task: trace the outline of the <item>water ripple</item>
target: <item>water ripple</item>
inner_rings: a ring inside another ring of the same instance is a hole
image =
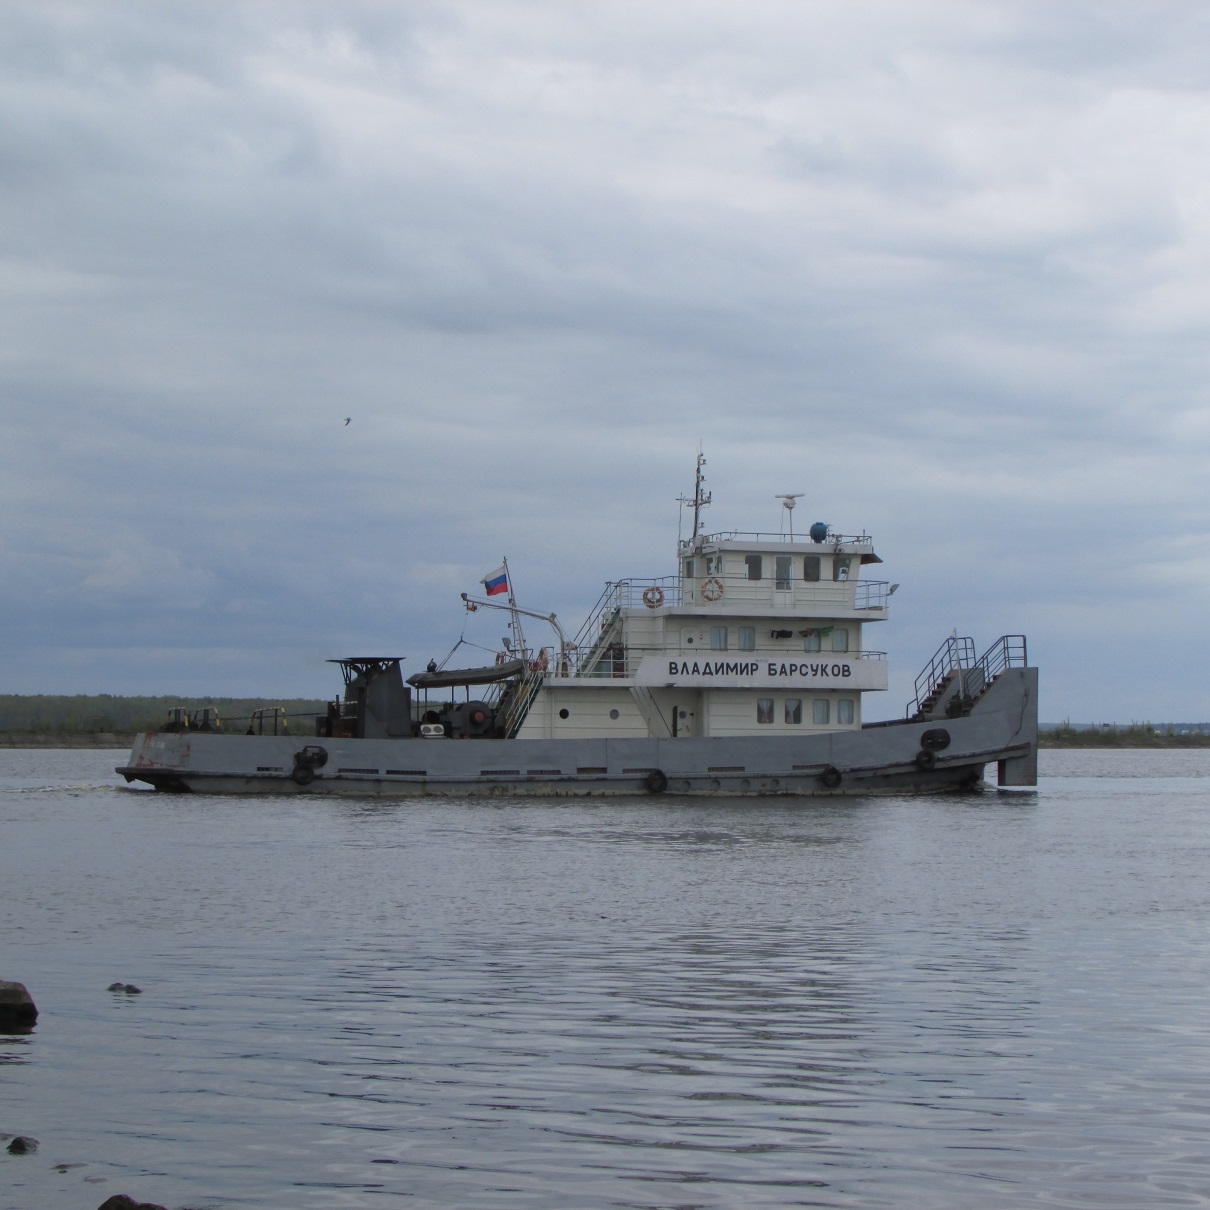
[[[1145,776],[1109,774],[1080,755],[1028,799],[884,800],[827,805],[714,801],[349,803],[315,798],[262,802],[115,793],[82,754],[38,754],[0,772],[5,971],[33,989],[43,1014],[33,1035],[0,1039],[0,1129],[41,1139],[37,1157],[0,1157],[0,1207],[89,1205],[118,1190],[177,1207],[371,1207],[394,1201],[433,1207],[1204,1207],[1210,1200],[1210,1099],[1205,1079],[1210,1024],[1204,993],[1210,973],[1210,819],[1197,788],[1197,762],[1153,754]],[[113,980],[140,984],[142,996],[109,995]]]

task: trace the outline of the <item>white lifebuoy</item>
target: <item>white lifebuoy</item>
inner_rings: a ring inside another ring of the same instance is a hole
[[[642,593],[642,599],[644,603],[648,608],[653,609],[657,608],[663,604],[664,600],[664,594],[662,589],[658,586],[650,586]]]
[[[715,602],[722,598],[724,590],[723,585],[721,580],[715,577],[711,577],[704,581],[702,585],[701,592],[703,599],[709,602]]]

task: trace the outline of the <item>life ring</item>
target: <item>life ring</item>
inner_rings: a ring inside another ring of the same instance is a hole
[[[724,588],[721,580],[715,577],[712,577],[705,580],[702,585],[701,592],[703,599],[709,602],[715,602],[722,598],[724,592]]]
[[[936,756],[934,752],[926,749],[922,749],[915,755],[915,763],[918,768],[923,771],[928,771],[933,769],[936,764]]]
[[[827,766],[820,775],[820,780],[826,788],[833,789],[839,787],[843,779],[841,772],[835,766]]]
[[[650,770],[644,780],[644,784],[647,790],[653,794],[662,794],[667,788],[669,783],[668,778],[660,769]]]
[[[660,607],[664,601],[664,591],[658,586],[650,586],[642,593],[642,599],[644,603],[648,608],[653,609]]]

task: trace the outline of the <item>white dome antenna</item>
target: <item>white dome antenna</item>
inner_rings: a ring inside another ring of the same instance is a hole
[[[775,498],[782,501],[785,512],[783,519],[783,534],[788,527],[790,540],[793,540],[792,513],[798,498],[802,498],[805,493],[785,493],[776,495]]]

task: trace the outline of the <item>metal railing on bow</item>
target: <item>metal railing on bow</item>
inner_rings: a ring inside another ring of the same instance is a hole
[[[945,683],[955,672],[971,668],[976,664],[974,640],[970,637],[951,635],[943,642],[917,677],[914,684],[915,698],[906,708],[906,716],[910,718],[930,707]]]
[[[1024,635],[1009,635],[1000,637],[975,664],[963,673],[963,692],[969,698],[975,698],[1003,672],[1012,667],[1026,667],[1028,662],[1026,639]]]

